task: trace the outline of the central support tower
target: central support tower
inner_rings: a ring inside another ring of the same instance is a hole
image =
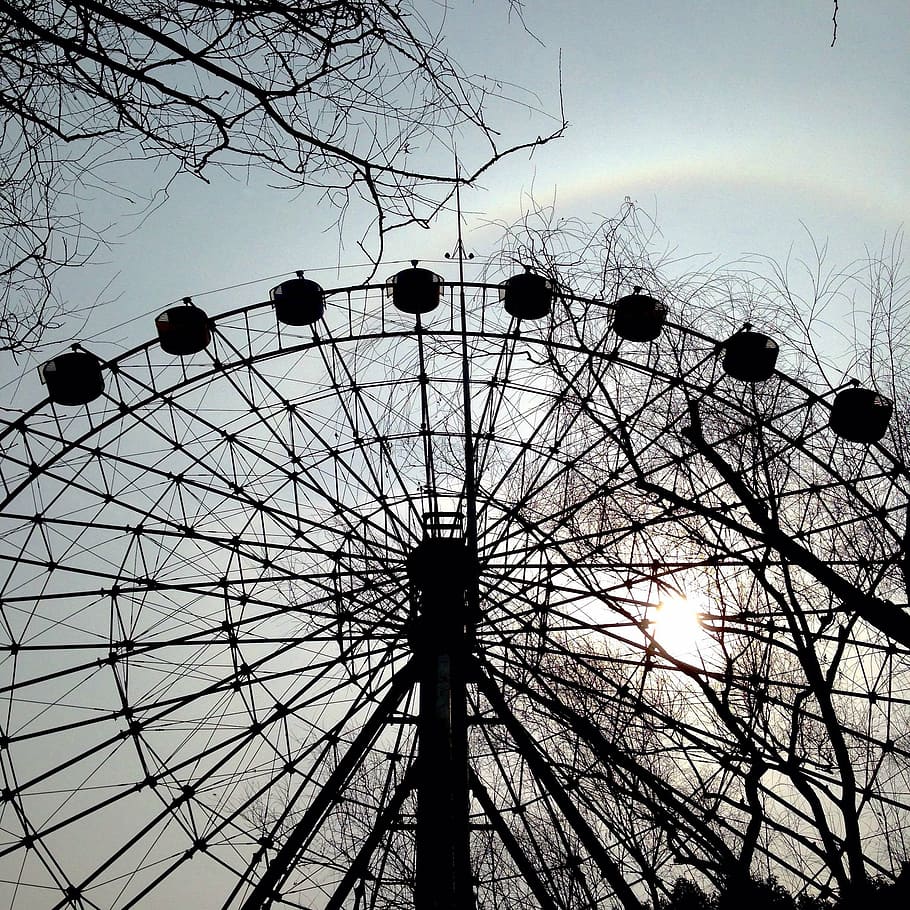
[[[417,610],[414,622],[411,643],[419,669],[415,910],[474,910],[475,905],[470,850],[470,801],[468,784],[467,685],[472,661],[473,619],[468,608],[468,592],[476,584],[477,560],[460,532],[460,521],[445,527],[438,512],[426,517],[424,538],[408,557],[408,574],[415,593]]]

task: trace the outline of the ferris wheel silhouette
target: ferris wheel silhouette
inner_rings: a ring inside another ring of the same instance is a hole
[[[529,269],[496,284],[446,280],[415,262],[382,284],[325,289],[298,272],[260,301],[212,316],[188,300],[157,317],[154,339],[104,363],[85,347],[60,354],[40,368],[48,396],[0,433],[3,712],[0,724],[2,901],[14,910],[61,907],[337,908],[635,907],[658,900],[681,869],[717,885],[732,875],[772,875],[812,894],[891,870],[908,830],[907,682],[910,623],[906,612],[908,472],[888,440],[893,403],[873,389],[849,386],[822,395],[776,368],[783,341],[750,325],[721,340],[673,322],[672,306],[638,287],[613,302],[577,296]],[[698,623],[685,646],[661,625],[662,614],[688,604]]]

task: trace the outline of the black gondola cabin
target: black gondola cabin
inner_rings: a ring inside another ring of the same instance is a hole
[[[386,291],[391,298],[394,306],[402,312],[413,315],[428,313],[435,309],[440,303],[441,297],[442,277],[427,269],[419,268],[414,260],[413,267],[397,273],[387,280]]]
[[[550,312],[555,291],[555,287],[552,281],[544,276],[526,272],[509,277],[500,287],[500,298],[507,313],[516,318],[523,320],[533,320],[545,317]]]
[[[171,308],[156,317],[155,323],[161,348],[167,353],[179,356],[187,356],[201,351],[211,343],[211,333],[207,314],[201,309],[187,301],[185,305]]]
[[[881,440],[887,431],[893,409],[893,402],[874,390],[857,387],[851,387],[838,392],[833,402],[828,425],[841,438],[855,442],[870,444]]]
[[[723,343],[723,356],[722,365],[725,372],[734,379],[752,383],[765,381],[773,375],[779,351],[779,345],[770,337],[746,327]]]
[[[302,326],[316,323],[325,313],[325,295],[322,287],[317,283],[301,276],[281,283],[270,290],[270,298],[274,305],[277,320],[281,323],[293,326]]]
[[[626,340],[636,342],[652,341],[659,336],[667,317],[667,308],[664,303],[649,295],[641,293],[641,287],[636,287],[633,294],[621,298],[616,302],[613,328],[617,335]]]
[[[57,404],[68,406],[76,406],[88,403],[101,395],[105,391],[100,360],[94,355],[84,351],[72,351],[58,356],[39,367],[39,375],[46,386],[50,400]]]

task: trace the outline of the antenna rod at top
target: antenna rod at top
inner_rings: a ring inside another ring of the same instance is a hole
[[[475,464],[470,376],[470,364],[468,347],[464,265],[466,255],[463,239],[463,215],[460,192],[461,184],[460,167],[456,152],[455,161],[456,184],[455,189],[457,221],[457,249],[459,272],[460,318],[461,328],[462,380],[464,409],[464,438],[466,523],[465,530],[466,541],[471,558],[476,560],[478,544]],[[468,588],[468,607],[475,618],[479,607],[479,592],[475,573],[473,573],[474,581]]]

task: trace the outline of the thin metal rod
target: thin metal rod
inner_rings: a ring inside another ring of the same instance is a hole
[[[284,844],[269,864],[243,905],[243,910],[262,910],[270,905],[276,893],[289,874],[308,837],[322,820],[334,801],[339,798],[346,782],[360,763],[375,739],[384,727],[390,716],[414,681],[414,661],[410,661],[392,680],[389,690],[380,702],[332,773]]]
[[[465,535],[469,556],[476,567],[478,551],[477,507],[475,458],[471,396],[470,360],[469,355],[464,271],[465,249],[463,241],[460,189],[460,167],[456,157],[457,250],[459,273],[460,329],[461,338],[462,388],[464,411],[463,436],[464,442],[465,480]],[[476,570],[471,573],[467,594],[469,616],[469,635],[473,636],[473,628],[479,617],[479,577]]]
[[[597,865],[625,910],[643,910],[642,905],[625,879],[619,866],[610,856],[597,834],[591,827],[561,784],[546,759],[539,751],[532,737],[511,711],[495,682],[484,672],[479,675],[480,688],[516,744],[522,757],[544,790],[548,793]]]
[[[433,459],[433,449],[430,425],[431,416],[429,411],[428,390],[429,379],[426,368],[426,363],[423,339],[424,330],[421,319],[420,313],[417,312],[415,329],[418,345],[419,379],[421,415],[420,431],[423,438],[426,493],[427,493],[428,511],[436,513],[439,509],[435,481],[435,471]]]

